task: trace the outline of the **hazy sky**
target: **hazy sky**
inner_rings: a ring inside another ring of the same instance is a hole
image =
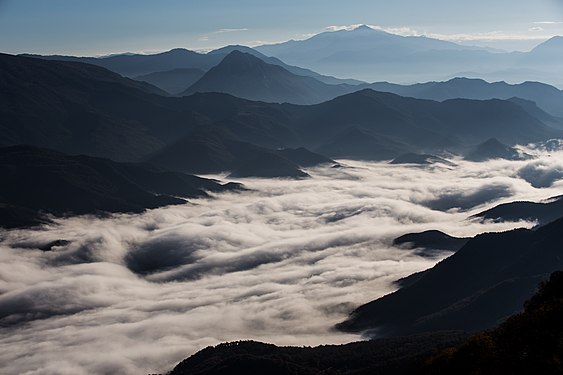
[[[480,45],[488,45],[501,48],[525,50],[554,35],[563,35],[563,0],[476,0],[472,1],[450,0],[397,0],[393,1],[357,0],[290,0],[278,1],[256,0],[71,0],[0,0],[0,51],[8,53],[56,53],[86,55],[97,55],[128,51],[137,52],[153,52],[179,47],[202,50],[233,44],[254,45],[291,39],[303,39],[310,35],[324,31],[331,26],[362,24],[376,25],[402,34],[417,35],[421,34]]]

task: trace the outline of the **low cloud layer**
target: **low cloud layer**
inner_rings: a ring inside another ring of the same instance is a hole
[[[562,183],[551,178],[548,185],[523,172],[562,159],[560,153],[530,161],[497,161],[474,163],[456,160],[457,167],[423,167],[345,161],[343,170],[325,167],[308,170],[311,179],[295,181],[248,179],[242,181],[252,191],[217,195],[214,199],[194,200],[189,204],[153,210],[140,215],[118,215],[105,219],[81,217],[62,220],[38,230],[0,231],[0,360],[6,373],[79,374],[105,373],[134,374],[167,371],[180,360],[206,346],[228,340],[255,339],[279,344],[308,345],[350,342],[361,337],[335,332],[331,327],[359,305],[394,290],[393,280],[429,267],[439,260],[417,256],[415,251],[393,248],[390,243],[396,236],[435,228],[455,236],[471,236],[486,231],[501,231],[534,223],[483,223],[466,219],[471,215],[495,205],[517,199],[538,200],[561,194]],[[36,248],[56,240],[68,240],[47,253]]]

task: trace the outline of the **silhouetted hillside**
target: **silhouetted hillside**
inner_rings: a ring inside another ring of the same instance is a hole
[[[166,98],[149,94],[157,89],[147,84],[124,78],[100,67],[77,63],[40,60],[1,54],[0,60],[2,87],[0,94],[0,145],[29,144],[55,149],[69,153],[81,153],[121,160],[139,160],[139,156],[162,147],[169,132],[181,122],[189,120],[189,114],[179,114],[163,108],[159,101]]]
[[[421,369],[420,373],[426,374],[563,374],[563,319],[563,272],[558,271],[551,274],[549,281],[543,282],[537,293],[525,303],[525,309],[523,313],[511,317],[496,329],[474,336],[458,348],[447,350],[438,355],[432,357]]]
[[[544,280],[550,273],[563,268],[563,239],[560,234],[563,229],[563,218],[536,230],[518,229],[502,233],[489,233],[476,236],[454,254],[423,274],[417,281],[390,294],[362,306],[355,310],[347,321],[338,326],[345,331],[362,332],[378,336],[409,334],[419,332],[456,329],[470,331],[480,330],[492,327],[500,323],[509,316],[519,311],[524,301],[532,296],[539,281]]]
[[[0,186],[0,226],[11,227],[34,225],[45,221],[44,214],[62,215],[77,214],[98,214],[106,212],[140,212],[148,208],[154,208],[172,204],[181,204],[186,201],[177,197],[199,197],[206,196],[206,191],[223,191],[241,188],[235,184],[220,185],[218,182],[193,176],[160,170],[148,165],[117,163],[109,160],[84,156],[68,156],[54,151],[26,146],[0,147],[0,171],[4,181]]]
[[[541,224],[546,224],[563,216],[563,197],[559,196],[550,199],[546,202],[530,202],[524,201],[501,204],[488,210],[484,211],[473,216],[473,217],[491,220],[498,222],[527,220],[528,221],[537,221]]]

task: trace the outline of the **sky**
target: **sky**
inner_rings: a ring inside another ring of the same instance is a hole
[[[85,56],[95,56],[127,52],[151,53],[179,47],[202,51],[230,44],[239,44],[252,46],[295,39],[303,39],[318,33],[356,24],[369,24],[402,35],[423,35],[475,45],[481,45],[510,50],[527,50],[554,35],[563,35],[563,0],[475,0],[470,2],[458,0],[404,0],[388,1],[346,0],[291,0],[277,1],[255,0],[162,0],[0,0],[0,51],[6,53],[67,54]]]

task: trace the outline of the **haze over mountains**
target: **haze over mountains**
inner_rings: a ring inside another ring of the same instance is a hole
[[[91,65],[41,60],[3,55],[2,59],[6,80],[1,112],[3,131],[0,144],[7,145],[25,143],[72,153],[78,152],[126,161],[142,161],[201,128],[213,124],[221,136],[267,148],[305,147],[329,157],[345,157],[369,159],[390,159],[408,151],[456,149],[494,137],[507,144],[526,143],[559,137],[560,131],[548,126],[514,102],[499,100],[482,101],[458,99],[439,102],[407,98],[365,89],[313,106],[283,105],[248,101],[222,94],[210,93],[178,98],[169,98],[154,94],[158,90],[151,86],[127,79]],[[233,58],[264,65],[249,55],[234,52]],[[24,83],[35,89],[23,89]]]
[[[550,273],[562,268],[563,93],[558,89],[562,38],[553,38],[527,53],[509,53],[422,37],[403,37],[362,25],[354,29],[322,33],[308,39],[252,48],[234,45],[201,54],[181,48],[153,55],[124,54],[99,58],[0,54],[0,170],[6,182],[0,187],[0,265],[3,284],[0,291],[0,360],[11,373],[38,372],[46,362],[51,372],[120,373],[161,372],[205,346],[244,337],[294,344],[344,343],[364,337],[387,339],[362,345],[298,350],[250,342],[207,349],[178,365],[174,373],[220,373],[240,364],[247,370],[312,373],[320,369],[346,373],[350,371],[413,371],[435,351],[460,343],[468,333],[493,328],[520,310]],[[322,355],[337,353],[333,368],[320,365]],[[504,81],[490,83],[473,76],[501,77]],[[353,348],[359,348],[372,357],[363,359]],[[285,362],[286,356],[299,356],[299,362]],[[550,84],[526,80],[538,76]]]
[[[291,41],[283,43],[255,47],[261,53],[279,58],[287,63],[306,67],[327,74],[342,76],[354,71],[355,77],[367,81],[418,82],[433,80],[443,80],[458,76],[482,77],[491,80],[508,80],[520,82],[528,80],[539,80],[557,85],[561,84],[561,68],[552,62],[561,57],[561,38],[555,37],[538,46],[528,53],[491,51],[485,48],[466,46],[421,36],[401,36],[392,34],[363,25],[354,29],[322,33],[302,41]]]

